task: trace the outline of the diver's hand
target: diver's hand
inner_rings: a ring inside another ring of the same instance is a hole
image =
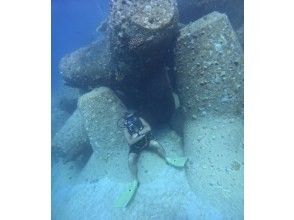
[[[143,125],[143,129],[140,131],[139,132],[140,135],[144,135],[149,132],[151,131],[151,127],[150,126],[144,119],[140,117],[140,119]]]
[[[134,139],[139,137],[140,135],[141,134],[135,133],[130,136]]]
[[[144,135],[152,130],[148,127],[146,128],[145,128],[138,132],[140,136],[141,135]]]
[[[144,131],[140,131],[138,132],[140,136],[144,135],[148,132]]]
[[[144,135],[133,134],[132,137],[131,142],[132,144],[137,142],[144,138],[146,136]]]
[[[140,136],[146,134],[146,131],[143,130],[138,132]]]

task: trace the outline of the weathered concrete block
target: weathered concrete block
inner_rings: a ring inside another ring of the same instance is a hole
[[[117,81],[127,85],[132,89],[131,87],[137,85],[145,76],[153,73],[156,69],[160,69],[159,65],[164,66],[164,58],[166,57],[167,51],[175,38],[177,27],[178,14],[175,0],[138,0],[120,1],[112,0],[110,4],[110,13],[108,21],[110,40],[111,57],[112,69],[112,73]]]
[[[61,59],[59,66],[59,70],[61,75],[65,81],[67,85],[80,88],[86,89],[100,85],[110,85],[110,68],[109,64],[110,58],[109,43],[107,39],[100,41],[96,41],[85,47],[80,48],[72,53],[67,55]]]
[[[150,51],[156,48],[158,50],[170,42],[177,26],[178,12],[176,2],[175,0],[136,0],[122,1],[112,0],[110,5],[111,10],[109,18],[109,24],[111,35],[111,42],[112,48],[115,52],[118,49],[136,51]]]
[[[57,131],[58,131],[62,128],[65,123],[70,116],[70,113],[64,111],[59,108],[59,107],[52,104],[51,111],[51,135],[52,141]]]
[[[177,0],[178,5],[179,15],[180,22],[187,23],[194,21],[209,13],[213,11],[219,11],[219,12],[227,14],[230,19],[232,22],[232,24],[235,28],[241,26],[244,22],[244,0]]]
[[[236,32],[240,43],[244,51],[244,26],[243,25],[239,28],[238,28]]]
[[[175,64],[177,80],[177,87],[182,106],[182,111],[185,116],[183,127],[184,152],[189,158],[186,170],[187,176],[191,187],[198,197],[220,211],[221,219],[243,219],[243,122],[240,118],[243,110],[243,51],[226,15],[214,12],[182,28],[177,41],[175,55]]]
[[[52,139],[58,130],[62,128],[66,121],[72,114],[76,108],[76,104],[74,105],[68,105],[64,106],[64,100],[77,100],[80,95],[79,91],[78,89],[66,86],[60,81],[58,81],[58,84],[53,88],[52,93],[51,114],[51,133]],[[69,104],[71,103],[66,103]]]
[[[137,109],[142,112],[146,118],[150,123],[166,121],[170,118],[173,110],[170,87],[166,79],[164,70],[168,65],[169,57],[172,53],[171,47],[176,37],[178,16],[176,0],[110,0],[110,14],[108,18],[108,30],[110,42],[111,58],[111,62],[112,66],[111,71],[116,86],[129,98],[130,102],[126,104],[128,107]],[[158,111],[162,109],[162,113]],[[166,111],[166,114],[161,114]]]
[[[187,177],[191,188],[200,199],[207,202],[221,213],[222,219],[243,219],[244,215],[243,211],[244,205],[244,171],[243,126],[243,120],[237,117],[207,117],[194,121],[190,121],[185,124],[184,140],[185,144],[184,146],[185,152],[189,159],[186,170]]]
[[[126,111],[126,108],[119,98],[113,93],[111,89],[105,87],[101,87],[93,90],[91,92],[87,93],[81,97],[78,102],[78,109],[81,113],[88,136],[96,158],[97,162],[101,164],[97,169],[101,169],[104,174],[111,178],[122,181],[130,180],[130,175],[128,167],[128,154],[129,148],[124,136],[122,129],[118,127],[118,120],[121,119]]]
[[[181,29],[180,34],[177,40],[175,54],[175,64],[177,79],[177,87],[184,111],[188,118],[203,116],[209,114],[215,115],[230,114],[241,114],[243,107],[243,52],[236,34],[232,28],[226,15],[214,12],[192,23]]]
[[[57,132],[53,139],[52,147],[53,149],[53,153],[57,156],[63,158],[67,161],[70,161],[76,159],[76,157],[85,152],[86,153],[90,151],[91,151],[90,144],[88,138],[88,136],[84,127],[83,120],[79,111],[76,110],[70,117],[66,122],[62,128]]]

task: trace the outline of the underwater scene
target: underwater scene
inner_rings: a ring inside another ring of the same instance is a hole
[[[51,172],[51,211],[53,220],[148,220],[152,219],[185,220],[244,219],[244,83],[244,53],[244,11],[243,0],[51,0],[52,33],[51,134],[52,139]]]

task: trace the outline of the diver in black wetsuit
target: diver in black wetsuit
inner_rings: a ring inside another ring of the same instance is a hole
[[[124,130],[124,134],[130,147],[128,159],[129,168],[134,179],[134,180],[138,181],[137,172],[137,163],[140,152],[145,149],[150,150],[157,153],[161,157],[166,160],[166,153],[163,147],[152,137],[150,125],[142,118],[137,116],[135,113],[126,113],[124,119],[124,123],[125,127]]]
[[[187,160],[187,157],[166,157],[166,153],[164,149],[157,141],[153,139],[151,132],[151,127],[143,118],[139,117],[134,113],[126,113],[124,117],[124,134],[130,147],[128,159],[129,168],[131,172],[133,179],[128,186],[126,190],[121,193],[115,203],[115,207],[125,207],[131,200],[135,193],[139,183],[137,173],[137,163],[140,152],[145,149],[151,150],[157,153],[161,157],[169,164],[178,168],[183,168]]]

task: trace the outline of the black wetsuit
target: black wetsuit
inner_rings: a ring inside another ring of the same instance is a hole
[[[146,133],[144,138],[143,138],[137,142],[131,145],[130,144],[130,148],[129,153],[134,153],[139,154],[141,151],[149,146],[149,143],[152,138],[152,136],[151,131],[150,131]]]

